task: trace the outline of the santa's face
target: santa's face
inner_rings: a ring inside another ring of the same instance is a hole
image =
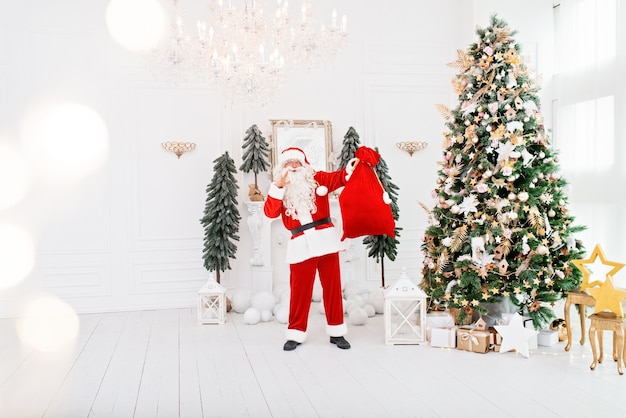
[[[296,171],[297,169],[302,167],[302,163],[299,160],[295,159],[289,159],[284,162],[283,167],[285,169],[289,171]]]
[[[287,214],[297,219],[297,213],[314,213],[317,209],[315,203],[315,189],[317,185],[314,179],[314,170],[309,166],[303,166],[298,160],[289,160],[283,164],[283,176],[286,172],[288,181],[285,187],[284,203],[287,209]]]

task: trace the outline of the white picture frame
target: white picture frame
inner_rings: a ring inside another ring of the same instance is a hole
[[[331,165],[330,156],[332,152],[332,125],[330,121],[320,120],[285,120],[274,119],[270,120],[272,128],[271,145],[271,161],[272,173],[280,154],[285,149],[291,147],[296,147],[303,150],[310,165],[317,171],[331,171]]]

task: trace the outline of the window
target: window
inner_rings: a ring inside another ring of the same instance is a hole
[[[615,102],[618,92],[615,81],[617,76],[617,0],[562,0],[555,9],[556,47],[555,90],[554,114],[555,118],[554,143],[559,150],[561,167],[565,173],[583,174],[592,173],[606,173],[615,169]]]

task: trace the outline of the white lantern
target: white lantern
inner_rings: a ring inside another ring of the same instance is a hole
[[[426,341],[426,304],[427,296],[418,286],[409,279],[404,271],[399,280],[388,288],[385,292],[385,307],[384,311],[385,327],[385,343],[388,345],[403,344],[418,344]]]
[[[198,322],[201,324],[224,324],[226,317],[226,305],[225,288],[215,281],[213,274],[207,283],[198,291],[198,308],[197,306]]]

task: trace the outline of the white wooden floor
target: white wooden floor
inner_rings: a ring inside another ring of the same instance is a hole
[[[255,325],[243,324],[243,314],[229,313],[226,325],[197,325],[195,309],[149,311],[80,315],[81,329],[75,349],[58,354],[44,354],[23,348],[16,337],[15,320],[0,319],[0,417],[35,417],[390,417],[626,417],[626,375],[620,376],[610,356],[594,371],[590,371],[591,351],[588,343],[582,346],[578,342],[579,330],[575,330],[576,341],[569,353],[564,351],[564,341],[553,347],[532,350],[529,360],[513,352],[480,354],[448,349],[431,348],[427,345],[385,346],[382,315],[370,318],[365,326],[350,326],[348,338],[353,348],[343,351],[330,344],[324,332],[324,317],[312,307],[308,341],[292,352],[282,351],[284,325],[274,321]],[[604,343],[610,348],[608,333]]]

